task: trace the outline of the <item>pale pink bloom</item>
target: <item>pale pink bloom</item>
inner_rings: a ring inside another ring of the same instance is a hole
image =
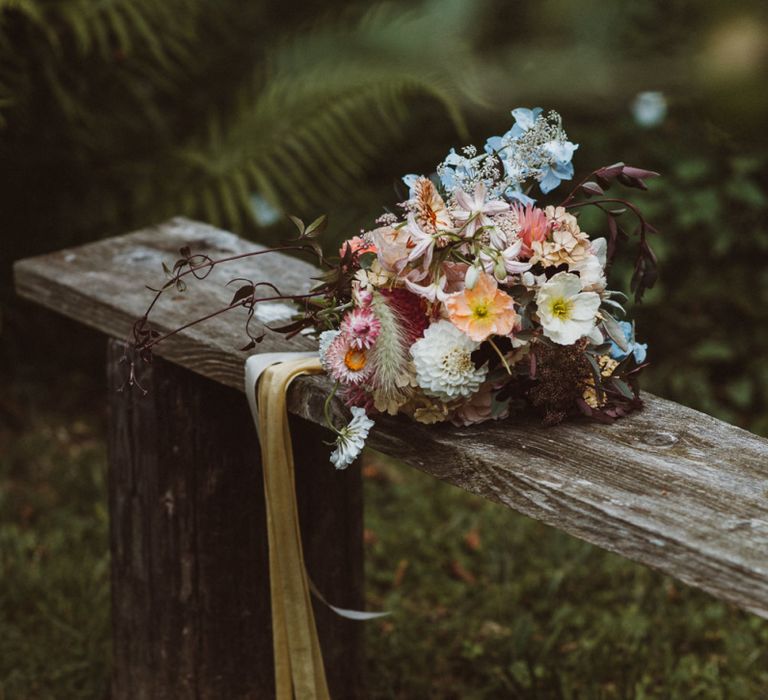
[[[476,285],[472,288],[449,296],[445,303],[449,319],[453,324],[477,342],[481,342],[493,335],[509,335],[520,320],[516,312],[513,297],[498,289],[497,281],[490,275],[483,272],[479,275]]]
[[[522,254],[523,241],[518,239],[515,243],[508,247],[502,252],[502,256],[506,271],[511,275],[520,274],[529,270],[533,265],[528,262],[524,262],[519,259]]]
[[[340,325],[341,333],[347,336],[352,347],[359,349],[369,349],[373,345],[381,330],[381,325],[379,320],[370,308],[358,308],[350,311],[346,314]]]
[[[544,241],[548,236],[552,227],[552,223],[546,216],[544,211],[529,204],[524,207],[519,204],[515,206],[515,212],[517,216],[519,229],[518,237],[522,242],[522,249],[520,255],[525,258],[529,258],[533,252],[533,243],[536,241]]]
[[[387,271],[397,273],[406,265],[410,250],[408,246],[411,237],[406,227],[383,226],[374,230],[371,235],[377,250],[378,260],[382,268]]]
[[[339,333],[330,344],[325,354],[325,363],[332,378],[344,384],[359,384],[367,380],[371,375],[373,366],[368,357],[366,349],[353,346],[350,339],[343,333]]]
[[[422,269],[426,270],[430,265],[436,242],[436,236],[422,229],[413,214],[408,215],[408,223],[404,230],[410,237],[406,246],[408,250],[407,260],[410,262],[421,260]]]
[[[504,249],[501,253],[501,262],[507,275],[518,275],[529,270],[533,263],[520,261],[519,257],[522,251],[522,241],[517,240],[511,245]],[[484,270],[489,274],[494,274],[496,266],[496,258],[485,252],[481,252],[479,258]],[[503,273],[497,278],[503,282]]]
[[[447,296],[444,291],[447,280],[444,275],[440,275],[427,285],[422,285],[415,283],[419,280],[414,280],[411,275],[403,277],[406,288],[413,293],[433,303],[437,301],[444,301]]]
[[[454,194],[456,205],[452,212],[454,219],[460,224],[465,223],[461,233],[466,238],[472,238],[478,230],[484,227],[490,227],[495,224],[489,217],[508,210],[510,205],[502,200],[486,200],[486,188],[484,183],[480,182],[476,186],[472,196],[460,189],[456,190]]]
[[[487,421],[492,419],[497,420],[507,418],[509,414],[508,403],[496,406],[497,410],[494,414],[493,394],[495,389],[491,383],[486,383],[481,386],[479,390],[464,403],[455,410],[451,417],[451,421],[458,426],[466,427]]]
[[[462,291],[464,288],[464,282],[469,264],[459,262],[447,261],[442,265],[446,280],[445,292],[449,294]]]

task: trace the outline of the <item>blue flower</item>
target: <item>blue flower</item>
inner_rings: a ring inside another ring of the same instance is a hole
[[[546,142],[542,148],[550,163],[542,168],[542,177],[539,184],[541,190],[545,195],[556,188],[562,180],[571,180],[574,174],[574,168],[572,162],[574,152],[578,149],[578,145],[564,139],[557,139]]]
[[[611,340],[611,347],[609,351],[610,357],[618,361],[622,361],[631,354],[633,355],[636,363],[641,364],[645,361],[647,353],[647,343],[640,344],[635,341],[633,324],[626,321],[620,321],[618,324],[624,334],[628,348],[627,351],[622,350],[615,342]]]
[[[407,174],[401,178],[403,183],[408,187],[409,191],[409,197],[413,199],[414,193],[414,186],[421,176],[414,174]]]
[[[511,114],[515,119],[515,123],[509,133],[512,137],[516,138],[532,128],[536,121],[543,111],[543,109],[539,107],[533,109],[519,108],[512,110]]]
[[[567,140],[558,116],[549,114],[546,118],[542,117],[543,109],[538,107],[534,109],[518,108],[512,111],[515,122],[511,129],[502,136],[495,136],[488,139],[485,145],[486,153],[496,155],[503,164],[507,185],[512,187],[513,191],[521,190],[520,184],[531,178],[537,179],[542,193],[547,194],[553,190],[564,180],[572,179],[574,172],[572,161],[573,155],[578,146]]]

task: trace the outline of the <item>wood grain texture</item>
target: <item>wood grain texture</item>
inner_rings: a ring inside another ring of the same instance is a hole
[[[654,567],[764,617],[768,617],[768,440],[671,402],[645,394],[646,409],[611,426],[580,422],[544,429],[531,420],[512,420],[470,428],[424,427],[402,418],[379,418],[369,444],[447,482],[500,503],[609,550]],[[140,281],[156,281],[161,258],[173,262],[172,252],[185,242],[210,253],[221,244],[234,251],[249,244],[205,226],[176,219],[162,227],[16,264],[17,287],[22,295],[112,335],[123,336],[133,318],[142,312],[147,297],[138,289]],[[158,349],[159,354],[224,384],[240,388],[244,355],[235,350],[243,340],[234,319],[221,319],[215,324],[201,326]],[[197,311],[228,298],[220,292],[221,281],[244,272],[229,269],[219,277],[195,285],[186,301],[167,301],[160,309],[161,326],[177,324],[193,307]],[[247,267],[246,276],[277,280],[304,290],[312,268],[295,260],[265,256]],[[319,376],[297,380],[288,398],[291,412],[319,423],[329,382]],[[312,346],[305,337],[289,343],[272,335],[258,351]],[[133,276],[116,278],[117,261],[131,260]]]
[[[109,484],[112,587],[113,674],[112,695],[115,700],[254,699],[274,696],[268,557],[264,496],[258,444],[247,404],[237,392],[161,359],[141,369],[141,380],[150,392],[145,397],[135,390],[118,391],[123,379],[118,364],[123,351],[117,341],[109,342]],[[360,469],[338,472],[322,464],[328,432],[295,416],[294,433],[302,436],[295,451],[296,479],[300,521],[311,524],[302,531],[307,569],[320,590],[340,606],[363,608],[362,496]],[[341,618],[316,602],[317,624],[332,697],[361,697],[362,626]]]

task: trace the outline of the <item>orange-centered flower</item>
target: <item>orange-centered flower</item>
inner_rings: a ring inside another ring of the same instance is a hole
[[[351,348],[345,353],[344,362],[347,368],[355,372],[358,372],[364,368],[367,361],[365,349],[359,349]]]
[[[493,335],[509,335],[518,322],[519,317],[514,308],[514,301],[511,296],[500,290],[494,277],[482,272],[472,290],[467,289],[449,296],[445,303],[451,322],[476,342],[481,342]]]

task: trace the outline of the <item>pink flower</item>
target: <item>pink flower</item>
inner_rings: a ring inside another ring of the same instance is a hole
[[[486,188],[484,183],[480,182],[476,186],[472,196],[460,189],[455,192],[456,207],[453,211],[453,218],[460,223],[464,223],[462,234],[464,238],[471,238],[480,228],[495,225],[489,217],[508,210],[510,205],[502,200],[486,200]]]
[[[332,378],[344,384],[359,384],[367,380],[371,375],[373,366],[369,361],[367,350],[363,348],[357,348],[353,346],[350,339],[343,333],[339,333],[330,344],[325,354],[325,362]]]
[[[356,257],[369,252],[376,253],[377,249],[375,245],[365,238],[369,237],[366,234],[366,237],[357,236],[347,240],[342,243],[339,253],[342,258],[349,250]]]
[[[465,427],[491,420],[503,419],[509,416],[508,402],[502,405],[498,404],[494,407],[493,394],[495,389],[490,383],[486,383],[462,405],[458,407],[451,417],[451,421],[456,425]]]
[[[518,235],[523,244],[519,257],[528,258],[533,254],[533,243],[536,241],[544,241],[549,235],[552,225],[542,209],[537,208],[530,204],[524,207],[518,204],[514,209],[518,219],[518,224],[520,228]]]
[[[348,338],[351,346],[358,349],[368,349],[372,347],[381,330],[381,325],[379,320],[370,308],[359,308],[351,310],[347,313],[341,323],[340,328],[341,332]]]

